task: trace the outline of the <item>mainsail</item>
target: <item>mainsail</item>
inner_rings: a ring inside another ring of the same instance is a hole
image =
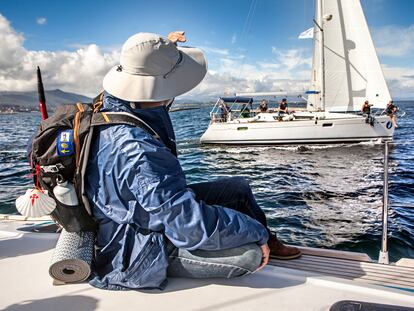
[[[316,0],[315,21],[321,21],[319,10],[322,6],[322,16],[332,15],[332,19],[323,23],[324,40],[325,80],[325,111],[353,111],[360,110],[363,103],[366,99],[377,108],[385,108],[387,103],[391,98],[375,49],[361,5],[359,0]],[[323,91],[322,81],[320,43],[322,33],[318,28],[314,26],[314,47],[312,77],[312,88],[319,91]],[[309,97],[315,108],[323,108],[320,93]]]

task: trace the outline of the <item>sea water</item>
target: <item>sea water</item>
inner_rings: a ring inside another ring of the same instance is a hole
[[[382,229],[381,219],[383,180],[383,146],[380,142],[315,146],[204,146],[199,144],[199,138],[208,126],[210,107],[196,110],[185,110],[171,113],[176,134],[180,160],[189,183],[205,181],[228,176],[243,176],[249,181],[260,205],[265,211],[271,228],[276,231],[279,237],[287,243],[307,246],[366,252],[373,258],[377,258],[380,245]],[[414,102],[398,102],[400,109],[406,111],[406,115],[398,121],[400,126],[395,133],[395,145],[390,145],[389,176],[390,207],[389,214],[389,243],[390,259],[396,260],[402,257],[414,257]],[[27,140],[40,123],[39,113],[22,113],[11,115],[0,115],[0,213],[17,213],[14,204],[15,199],[33,184],[29,175],[26,153]]]

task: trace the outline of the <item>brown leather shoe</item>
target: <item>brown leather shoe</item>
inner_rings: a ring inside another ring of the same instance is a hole
[[[298,248],[290,246],[285,245],[281,242],[274,236],[268,241],[268,245],[270,249],[270,257],[272,258],[286,260],[293,259],[297,258],[301,256],[301,252]]]

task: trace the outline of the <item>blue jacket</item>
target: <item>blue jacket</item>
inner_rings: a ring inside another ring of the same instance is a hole
[[[177,248],[213,250],[226,249],[250,243],[266,244],[269,234],[260,223],[245,215],[230,209],[219,206],[211,206],[196,200],[193,191],[187,188],[186,179],[175,153],[175,138],[170,118],[165,107],[145,109],[132,109],[128,103],[106,94],[103,108],[107,111],[125,111],[135,114],[150,125],[161,136],[161,141],[156,139],[143,129],[124,125],[116,125],[99,128],[95,134],[91,149],[86,176],[86,193],[92,204],[93,213],[99,224],[97,236],[97,249],[94,269],[95,275],[91,281],[92,285],[102,288],[111,289],[163,288],[166,283],[166,270],[168,266],[168,256],[165,243],[168,238]]]

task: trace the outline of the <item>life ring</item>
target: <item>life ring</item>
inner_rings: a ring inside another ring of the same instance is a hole
[[[386,124],[386,128],[389,129],[393,128],[392,127],[392,122],[390,121],[389,120]]]

